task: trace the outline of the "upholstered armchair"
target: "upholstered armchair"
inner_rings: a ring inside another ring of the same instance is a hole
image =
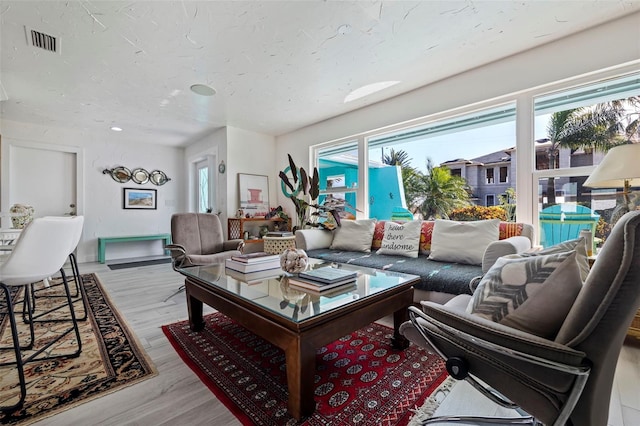
[[[220,262],[229,257],[241,254],[243,239],[225,241],[222,226],[218,215],[203,213],[179,213],[173,215],[171,219],[171,228],[172,244],[165,247],[171,251],[174,268],[212,264]]]
[[[640,306],[640,211],[628,213],[617,223],[606,241],[584,283],[578,282],[577,297],[568,307],[568,313],[562,316],[558,330],[546,338],[474,314],[468,302],[474,297],[466,295],[458,296],[445,305],[423,302],[421,310],[414,307],[410,308],[410,321],[401,325],[401,332],[414,343],[436,351],[446,360],[448,373],[456,379],[463,379],[490,398],[507,406],[511,402],[545,425],[606,426],[614,374],[621,347],[632,318]],[[539,316],[553,316],[552,308],[539,310]],[[491,392],[485,384],[497,392]],[[559,284],[568,284],[564,279]]]

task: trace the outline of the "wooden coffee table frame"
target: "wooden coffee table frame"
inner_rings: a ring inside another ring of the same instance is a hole
[[[260,337],[284,350],[286,359],[287,381],[289,395],[288,408],[291,415],[298,420],[313,413],[315,409],[314,390],[315,360],[317,349],[367,325],[389,314],[394,314],[394,336],[391,342],[395,348],[402,349],[407,348],[410,342],[399,333],[399,326],[408,319],[408,308],[413,302],[413,285],[417,279],[355,301],[346,305],[300,322],[291,321],[255,304],[250,301],[193,277],[187,277],[185,282],[190,328],[195,331],[204,329],[203,312],[203,302],[216,309]]]

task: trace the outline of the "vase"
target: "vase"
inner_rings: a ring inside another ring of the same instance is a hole
[[[22,229],[29,223],[33,220],[34,213],[34,209],[32,206],[20,204],[15,204],[10,207],[11,219],[13,228],[18,229]]]
[[[305,251],[301,249],[296,249],[290,248],[283,251],[280,256],[280,260],[281,268],[286,272],[295,274],[303,271],[307,268],[308,262],[308,257]]]

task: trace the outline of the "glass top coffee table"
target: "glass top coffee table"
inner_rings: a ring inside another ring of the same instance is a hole
[[[226,269],[223,264],[182,268],[178,271],[184,275],[190,326],[193,331],[203,330],[203,302],[231,318],[252,332],[284,350],[286,359],[287,381],[289,394],[288,407],[290,414],[298,420],[310,414],[315,410],[314,391],[315,357],[317,349],[384,316],[394,314],[394,329],[393,346],[402,349],[408,347],[408,342],[399,332],[399,325],[408,320],[408,308],[413,302],[413,285],[419,281],[418,276],[344,264],[333,264],[310,258],[312,268],[335,267],[359,272],[355,285],[346,286],[343,291],[332,291],[326,296],[290,286],[287,275],[276,269],[272,277],[244,282],[238,274]]]

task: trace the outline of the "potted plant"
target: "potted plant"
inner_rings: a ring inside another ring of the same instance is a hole
[[[291,180],[284,171],[279,171],[279,176],[285,186],[289,189],[290,193],[289,197],[294,204],[297,218],[297,225],[293,230],[309,227],[321,227],[332,229],[336,226],[340,226],[340,217],[337,211],[340,207],[335,203],[335,199],[330,203],[318,204],[317,200],[320,195],[320,185],[318,169],[314,167],[313,172],[310,177],[303,167],[298,168],[292,158],[288,153],[289,166],[292,176]],[[321,222],[317,221],[320,217],[328,220]],[[313,213],[310,209],[314,209]]]

